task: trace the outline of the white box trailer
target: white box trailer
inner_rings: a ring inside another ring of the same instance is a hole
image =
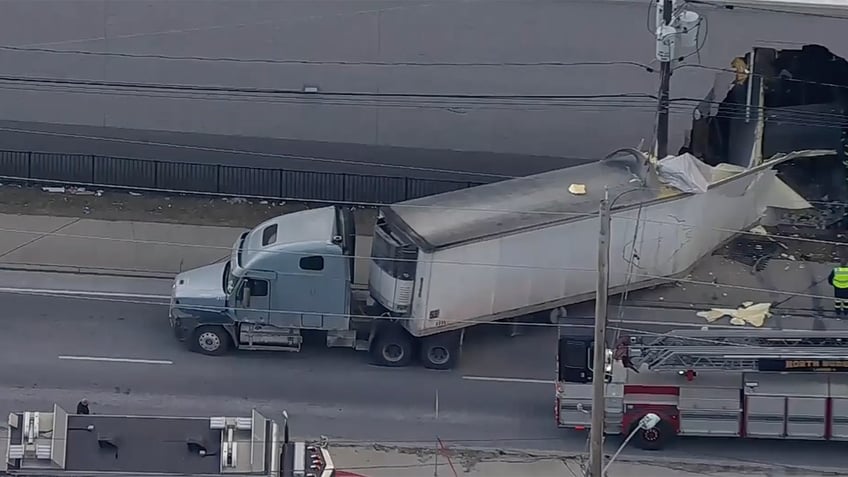
[[[786,194],[785,185],[774,176],[773,163],[750,169],[727,165],[713,168],[686,154],[663,162],[667,167],[662,173],[669,176],[684,171],[689,193],[659,183],[655,166],[638,163],[629,156],[400,203],[382,208],[386,220],[380,224],[374,242],[390,237],[396,243],[417,251],[414,283],[408,281],[391,295],[379,272],[372,269],[370,280],[373,296],[391,310],[411,319],[402,322],[411,335],[418,337],[459,329],[473,324],[554,311],[564,306],[593,299],[597,284],[598,207],[605,194],[614,199],[609,268],[611,294],[624,288],[635,289],[684,273],[732,236],[758,222],[768,205],[774,202],[776,188]],[[586,195],[574,195],[567,190],[572,183],[586,187]],[[631,268],[635,248],[639,254]]]

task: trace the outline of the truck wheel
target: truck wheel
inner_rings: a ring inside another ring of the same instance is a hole
[[[653,451],[660,450],[666,446],[674,436],[674,431],[670,424],[664,421],[660,421],[654,428],[647,430],[641,430],[634,436],[635,444],[640,449]]]
[[[220,355],[224,354],[228,351],[230,343],[230,338],[227,332],[221,327],[206,326],[198,328],[194,333],[192,343],[192,349],[197,352],[208,355]]]
[[[460,352],[460,334],[457,332],[449,332],[424,338],[421,340],[420,349],[420,360],[424,367],[429,369],[446,370],[453,369],[459,360]]]
[[[412,362],[413,356],[413,342],[409,334],[398,327],[387,327],[379,332],[372,345],[372,360],[374,364],[382,366],[393,367],[403,367],[407,366]]]

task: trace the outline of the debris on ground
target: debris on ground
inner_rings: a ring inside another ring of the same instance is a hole
[[[761,225],[758,225],[748,231],[750,232],[757,235],[766,236],[768,235],[768,231]]]
[[[42,215],[91,218],[89,219],[176,223],[190,225],[203,225],[251,227],[277,215],[306,208],[306,204],[288,204],[284,201],[266,200],[264,204],[242,198],[226,198],[185,195],[170,196],[163,193],[126,191],[94,190],[83,187],[4,184],[0,186],[0,213],[9,214]]]
[[[584,195],[587,193],[587,189],[585,184],[581,184],[573,183],[568,188],[568,190],[571,194],[576,195]]]
[[[31,184],[5,183],[0,185],[0,214],[38,215],[81,218],[101,220],[172,223],[187,225],[225,226],[250,228],[270,218],[286,213],[323,206],[327,204],[268,199],[254,200],[242,197],[228,197],[186,194],[170,194],[147,191],[141,192],[122,190],[96,189],[90,194],[88,189],[80,187],[45,186],[41,184]],[[357,229],[366,232],[373,226],[376,219],[376,209],[367,207],[358,207],[356,211]]]
[[[740,326],[751,325],[755,327],[762,327],[767,319],[773,315],[770,311],[772,304],[767,302],[761,303],[755,303],[751,301],[745,301],[738,309],[718,308],[713,308],[707,311],[697,312],[697,316],[703,318],[709,323],[713,323],[726,316],[730,316],[730,324]]]

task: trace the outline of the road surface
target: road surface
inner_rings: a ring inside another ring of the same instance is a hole
[[[468,337],[462,367],[452,372],[435,372],[416,368],[395,370],[369,366],[365,355],[348,350],[328,350],[315,347],[298,354],[238,353],[222,357],[208,357],[188,352],[171,336],[164,306],[142,296],[126,299],[135,303],[110,301],[114,296],[56,297],[1,293],[4,324],[0,342],[0,411],[47,409],[54,401],[69,410],[83,397],[90,399],[93,412],[170,415],[242,415],[253,406],[270,416],[287,409],[292,417],[293,433],[313,437],[326,434],[336,440],[375,441],[390,443],[431,442],[438,436],[453,445],[514,447],[578,452],[585,446],[585,435],[565,433],[555,427],[553,417],[554,334],[551,328],[534,328],[521,337],[507,338],[500,326],[477,330]],[[840,446],[823,443],[794,443],[716,440],[683,440],[662,454],[668,457],[693,457],[713,459],[735,459],[791,465],[846,466],[848,459]],[[161,292],[162,283],[137,286],[137,295],[150,291]]]

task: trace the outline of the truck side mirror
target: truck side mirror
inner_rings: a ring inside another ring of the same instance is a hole
[[[244,285],[242,289],[243,290],[243,294],[242,298],[244,307],[249,308],[250,306],[251,294],[251,290],[250,281],[245,281]]]

